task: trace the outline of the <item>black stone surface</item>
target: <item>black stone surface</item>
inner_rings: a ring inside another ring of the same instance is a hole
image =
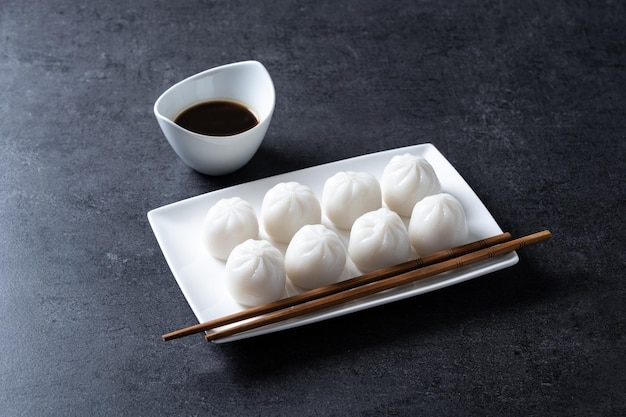
[[[0,5],[0,411],[1,416],[232,416],[265,415],[617,416],[626,414],[625,223],[626,41],[624,1],[551,1],[547,2],[485,1],[201,1],[3,1]],[[200,335],[163,343],[160,334],[195,322],[145,218],[148,210],[219,188],[348,157],[430,141],[455,165],[504,229],[518,236],[547,228],[555,235],[550,242],[522,250],[519,265],[448,289],[317,324],[231,344],[207,344]],[[178,80],[210,67],[250,58],[262,61],[274,77],[278,104],[266,140],[252,161],[237,173],[217,178],[199,175],[179,161],[161,134],[151,110],[159,94]]]

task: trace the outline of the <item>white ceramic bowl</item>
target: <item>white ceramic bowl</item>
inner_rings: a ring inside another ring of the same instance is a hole
[[[195,170],[208,175],[222,175],[230,173],[244,166],[253,156],[261,144],[269,126],[275,105],[275,92],[273,83],[267,69],[258,61],[244,61],[213,68],[194,75],[172,86],[159,97],[154,106],[154,112],[161,129],[177,155],[189,166]],[[199,103],[219,99],[239,102],[250,108],[259,117],[259,123],[254,127],[244,132],[228,136],[210,136],[192,132],[173,122],[181,112]]]

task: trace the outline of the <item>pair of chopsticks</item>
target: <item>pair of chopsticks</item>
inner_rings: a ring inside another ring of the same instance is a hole
[[[240,312],[178,330],[161,336],[166,341],[205,331],[214,330],[205,336],[207,342],[314,312],[361,298],[386,290],[410,283],[494,257],[506,254],[549,239],[552,234],[546,230],[512,240],[510,233],[504,233],[451,249],[442,251],[414,260],[368,273],[357,277],[305,292],[283,299],[256,307],[252,307]],[[221,329],[218,328],[238,322],[238,324]]]

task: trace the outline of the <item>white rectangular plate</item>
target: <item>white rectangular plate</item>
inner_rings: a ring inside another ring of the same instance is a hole
[[[380,179],[385,166],[393,156],[406,153],[422,156],[430,162],[440,180],[443,190],[455,196],[462,204],[466,212],[471,241],[502,233],[501,229],[478,197],[454,168],[432,144],[421,144],[357,157],[279,175],[211,192],[164,206],[148,212],[149,221],[166,260],[180,288],[199,322],[209,321],[245,309],[231,298],[223,281],[225,262],[213,258],[200,243],[200,226],[208,209],[221,199],[237,196],[249,201],[260,217],[261,204],[266,191],[280,182],[295,181],[310,187],[320,199],[325,180],[339,171],[361,171],[370,173]],[[218,342],[227,342],[273,332],[324,320],[432,291],[452,285],[514,265],[518,262],[518,255],[513,252],[507,255],[491,259],[415,283],[387,291],[319,312],[221,339]],[[348,233],[339,231],[340,236],[347,245]],[[322,223],[332,227],[325,218]],[[284,253],[284,247],[279,247]]]

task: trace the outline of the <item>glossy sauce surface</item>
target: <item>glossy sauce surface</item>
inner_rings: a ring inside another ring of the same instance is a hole
[[[244,132],[256,126],[259,122],[255,114],[246,106],[236,102],[224,100],[214,100],[195,105],[185,110],[178,115],[174,121],[178,125],[188,130],[205,135],[214,136],[229,136]]]

